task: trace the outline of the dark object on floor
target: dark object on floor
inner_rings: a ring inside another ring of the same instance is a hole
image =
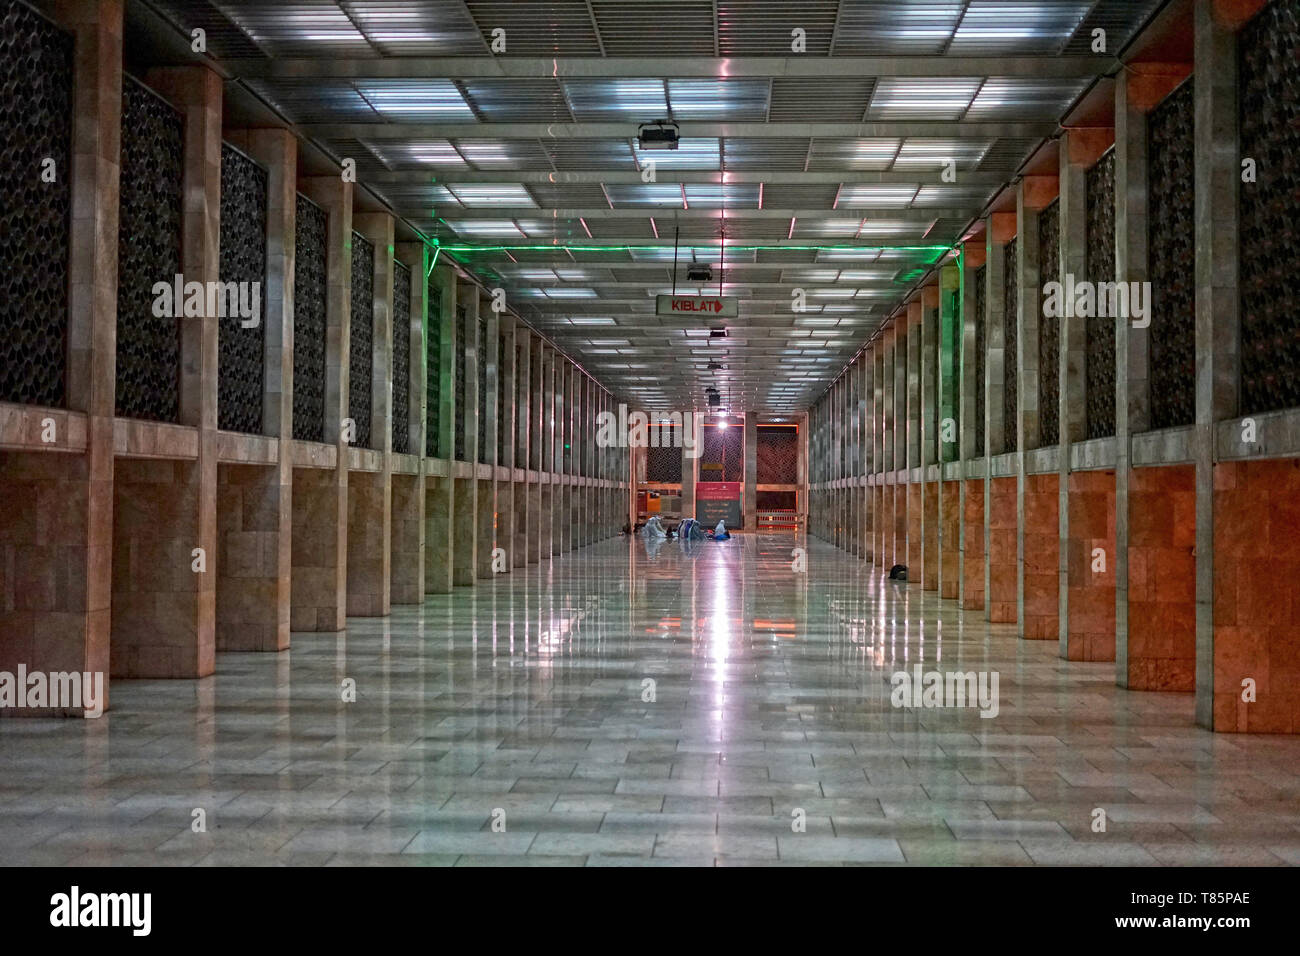
[[[898,564],[891,567],[888,576],[890,580],[908,581],[907,566]]]

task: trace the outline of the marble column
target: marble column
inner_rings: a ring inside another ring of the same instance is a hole
[[[501,515],[497,498],[500,486],[496,472],[501,409],[500,394],[499,344],[501,314],[492,308],[490,299],[480,298],[479,313],[487,317],[482,332],[486,337],[483,349],[485,364],[479,371],[479,387],[485,390],[486,398],[483,406],[487,419],[480,427],[480,439],[485,445],[479,448],[475,466],[478,476],[476,571],[477,578],[491,577],[495,572],[493,567],[509,569],[508,555],[504,560],[497,554],[498,531]]]
[[[458,304],[463,301],[465,314],[464,339],[457,337],[456,347],[463,357],[464,375],[464,408],[458,408],[457,413],[463,424],[464,459],[451,462],[454,483],[453,580],[456,586],[474,585],[478,567],[479,485],[476,477],[478,465],[478,390],[480,386],[478,365],[479,291],[477,285],[457,276]]]
[[[337,631],[345,628],[347,562],[348,449],[342,422],[347,416],[349,343],[347,335],[351,310],[351,253],[353,184],[344,182],[340,175],[304,178],[298,188],[325,211],[327,223],[326,359],[324,437],[333,452],[325,466],[295,468],[292,506],[291,626],[293,631]]]
[[[55,19],[74,34],[74,98],[69,171],[71,200],[68,276],[67,408],[85,416],[85,451],[78,455],[0,452],[0,492],[8,503],[0,556],[5,565],[25,569],[25,584],[6,579],[0,599],[0,669],[15,674],[20,664],[32,672],[71,671],[103,675],[103,699],[94,703],[109,706],[114,480],[115,351],[117,312],[117,258],[123,13],[121,0],[59,0],[54,6]],[[87,709],[27,708],[0,709],[0,716],[83,716]],[[63,442],[71,438],[69,415],[52,414]]]
[[[112,674],[121,677],[203,677],[215,671],[217,432],[217,317],[184,318],[181,325],[180,421],[197,435],[197,454],[194,460],[119,460],[115,467],[112,629]],[[222,88],[220,76],[203,65],[149,71],[145,81],[185,115],[182,235],[182,271],[187,281],[210,282],[219,280],[219,244]]]
[[[373,303],[371,383],[371,450],[349,448],[348,462],[354,468],[349,476],[348,515],[347,609],[349,616],[382,617],[391,612],[391,458],[392,438],[391,393],[394,220],[387,212],[354,215],[354,229],[373,245]],[[364,460],[364,467],[354,466]],[[349,322],[360,320],[353,315]]]
[[[408,323],[403,327],[393,326],[394,344],[399,336],[407,336],[409,348],[409,383],[407,399],[409,421],[405,423],[409,453],[418,463],[414,474],[394,469],[391,480],[391,525],[390,598],[392,604],[423,604],[425,589],[427,470],[426,442],[427,410],[425,327],[429,319],[426,282],[428,252],[422,242],[404,242],[396,244],[396,256],[408,269],[410,313]],[[395,421],[393,433],[398,434],[404,423]]]
[[[437,337],[431,336],[427,361],[429,373],[439,378],[437,428],[433,443],[436,461],[426,461],[425,550],[425,593],[450,593],[454,584],[455,484],[452,468],[454,455],[456,406],[455,378],[457,337],[456,315],[458,284],[452,267],[444,263],[435,266],[431,279],[439,291],[437,315],[429,314],[430,329],[437,327]],[[436,339],[438,347],[435,352],[433,344]]]

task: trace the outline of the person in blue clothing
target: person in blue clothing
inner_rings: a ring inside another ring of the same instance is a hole
[[[686,518],[680,523],[678,536],[682,541],[697,540],[702,540],[705,536],[704,530],[694,518]]]
[[[725,527],[724,521],[720,520],[712,533],[713,540],[717,541],[728,540],[730,536]]]

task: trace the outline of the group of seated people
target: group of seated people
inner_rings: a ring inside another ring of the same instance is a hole
[[[671,538],[678,538],[685,541],[710,539],[717,541],[727,540],[731,537],[721,519],[712,531],[705,528],[695,519],[687,517],[674,524],[665,526],[658,515],[652,515],[645,523],[639,522],[634,530],[639,531],[644,537]],[[624,534],[629,533],[629,528],[625,525]]]

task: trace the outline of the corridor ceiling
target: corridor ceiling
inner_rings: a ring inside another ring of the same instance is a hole
[[[355,159],[358,178],[410,224],[492,287],[505,288],[510,306],[620,397],[652,411],[705,406],[705,385],[717,386],[725,409],[781,418],[806,409],[1043,141],[1058,133],[1061,116],[1097,78],[1118,69],[1114,55],[1161,4],[1159,0],[805,0],[581,0],[544,2],[309,0],[288,3],[150,0],[145,5],[185,34],[200,26],[220,67],[337,160]],[[684,266],[693,259],[712,264],[714,279],[703,291],[740,297],[739,318],[724,320],[726,338],[711,338],[704,320],[658,317],[654,296],[673,289],[673,246],[679,236],[678,292],[695,293]],[[680,124],[680,149],[642,152],[636,140],[639,125],[662,118]],[[1106,31],[1106,56],[1090,51],[1096,29]],[[806,309],[793,310],[795,289],[805,291]]]

